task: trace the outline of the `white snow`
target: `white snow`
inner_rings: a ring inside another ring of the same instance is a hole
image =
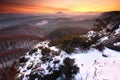
[[[108,36],[104,36],[106,37],[102,37],[100,40],[100,42],[102,42],[106,40],[108,40]]]
[[[98,50],[92,49],[89,51],[84,53],[72,54],[70,57],[75,59],[76,63],[80,69],[79,73],[80,72],[81,73],[77,74],[76,78],[78,79],[76,80],[80,80],[82,77],[82,80],[85,80],[88,74],[89,69],[91,73],[92,72],[94,68],[93,67],[94,61],[98,59],[102,58],[101,54]]]
[[[119,51],[115,51],[108,48],[104,48],[106,49],[103,51],[103,54],[106,54],[109,58],[113,58],[111,57],[116,58],[120,58],[120,52]]]
[[[59,51],[60,50],[55,47],[55,46],[51,46],[53,47],[50,47],[50,49],[55,51]]]
[[[120,24],[117,30],[115,30],[115,34],[116,34],[120,33]]]
[[[23,67],[19,67],[21,75],[22,74],[24,74],[24,76],[29,75],[31,73],[31,69],[29,70],[26,69],[30,63],[31,64],[33,61],[34,63],[32,70],[38,62],[39,64],[40,62],[41,66],[40,68],[45,70],[44,73],[45,74],[49,74],[51,73],[47,70],[47,66],[50,65],[52,67],[54,66],[53,62],[54,61],[56,60],[60,60],[60,64],[57,64],[56,67],[60,65],[61,64],[63,64],[63,60],[67,57],[74,59],[75,59],[75,63],[80,69],[79,68],[79,73],[75,76],[76,80],[120,80],[120,71],[119,73],[120,69],[120,52],[116,51],[110,49],[105,47],[105,49],[101,52],[93,48],[92,47],[89,51],[85,52],[81,52],[78,48],[76,52],[77,53],[73,53],[70,55],[63,51],[61,51],[60,55],[54,56],[53,59],[54,60],[49,63],[41,63],[41,62],[40,58],[42,57],[41,52],[41,50],[38,50],[35,55],[35,53],[31,55],[28,55],[28,52],[25,57],[28,58],[30,58],[28,62],[25,63],[27,64]],[[56,46],[50,47],[48,45],[49,41],[47,41],[39,43],[36,47],[38,47],[42,46],[50,48],[50,49],[55,51],[59,51],[60,50],[55,47]],[[105,54],[109,57],[103,57],[102,54]],[[26,80],[26,77],[24,77],[24,80]],[[26,71],[26,72],[23,71],[27,70]],[[105,38],[107,38],[106,36]]]
[[[111,63],[115,61],[119,61],[119,64],[120,62],[120,52],[119,52],[112,50],[111,50],[107,48],[105,48],[105,51],[104,49],[103,54],[107,54],[109,53],[108,57],[106,58],[101,55],[103,53],[98,51],[99,50],[92,49],[86,53],[74,54],[73,53],[70,57],[75,59],[76,60],[76,64],[78,65],[80,69],[80,73],[76,75],[76,80],[81,80],[79,79],[86,80],[104,80],[104,79],[106,80],[116,80],[120,79],[120,78],[118,78],[119,75],[120,75],[119,71],[120,71],[119,66],[120,64],[113,65],[115,64],[113,64]],[[96,69],[100,68],[101,67],[97,65],[100,65],[105,62],[103,61],[106,60],[106,62],[108,65],[103,64],[105,65],[100,69],[102,70],[101,74],[99,74],[100,72],[101,71],[96,72],[96,76],[95,73]],[[104,75],[104,77],[102,79],[98,77],[100,76],[99,75]],[[115,74],[111,72],[113,71],[114,72],[115,70],[115,73],[119,73],[116,75],[113,75]],[[111,79],[109,76],[107,75],[111,75]],[[117,78],[115,79],[115,78],[117,75]],[[97,64],[98,62],[99,64]],[[99,62],[100,60],[100,63]],[[108,67],[110,68],[107,68]],[[114,69],[115,68],[117,69]],[[110,70],[107,70],[108,69]],[[94,79],[95,78],[97,79]]]
[[[94,78],[96,79],[94,80],[120,80],[120,72],[119,74],[120,68],[119,70],[120,66],[120,58],[106,59],[108,58],[100,60],[99,61],[98,59],[94,65],[96,69],[95,72],[96,74]]]
[[[115,46],[119,46],[120,44],[120,42],[118,42],[114,43]]]
[[[94,31],[89,31],[87,34],[88,37],[92,37],[96,35],[96,32]]]
[[[39,26],[44,25],[45,25],[49,22],[46,20],[42,20],[41,22],[37,23],[35,24],[37,25],[41,25]]]
[[[43,46],[41,47],[47,47],[48,48],[49,41],[45,40],[47,41],[44,41],[39,43],[35,46],[33,47],[36,48]]]

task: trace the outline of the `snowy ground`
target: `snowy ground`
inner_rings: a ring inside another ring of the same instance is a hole
[[[90,49],[90,50],[86,52],[82,52],[78,49],[76,49],[76,52],[71,54],[72,55],[70,55],[63,51],[61,51],[60,55],[53,57],[53,61],[57,59],[58,60],[60,60],[60,64],[63,64],[63,59],[65,59],[67,57],[74,59],[75,59],[75,63],[79,68],[79,72],[75,77],[76,80],[120,80],[120,72],[119,74],[120,68],[120,52],[115,51],[107,48],[105,48],[103,52],[101,52],[93,48]],[[25,75],[23,76],[29,75],[31,73],[31,69],[27,70],[27,67],[34,62],[34,64],[32,70],[35,66],[35,65],[41,62],[39,58],[41,57],[41,50],[38,50],[37,52],[31,55],[28,55],[28,52],[25,57],[28,58],[26,57],[30,58],[28,62],[25,63],[27,64],[23,67],[19,67],[20,73],[23,74]],[[46,44],[50,43],[48,41],[40,43],[35,47],[37,47],[41,46],[50,48],[51,50],[58,51],[58,49],[54,47],[50,47]],[[51,67],[53,67],[53,62],[49,62],[51,63],[46,63],[41,65],[41,68],[45,69],[44,75],[45,74],[50,74],[50,71],[49,73],[46,66],[50,64]],[[104,54],[108,56],[109,57],[103,57],[102,54]],[[23,80],[27,80],[27,77],[24,77]],[[60,65],[55,65],[58,66]],[[40,54],[37,54],[38,53]]]
[[[94,49],[91,49],[89,52],[80,54],[75,54],[71,55],[71,57],[76,59],[76,63],[80,68],[80,73],[76,76],[77,80],[80,80],[82,76],[82,80],[120,80],[120,72],[119,74],[120,68],[119,69],[120,65],[120,52],[118,52],[111,50],[107,48],[105,48],[105,51],[104,49],[103,54],[105,54],[109,57],[104,58],[106,57],[101,56],[102,53]]]

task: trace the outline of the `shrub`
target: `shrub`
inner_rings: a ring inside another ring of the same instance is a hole
[[[46,55],[44,56],[43,56],[40,58],[43,63],[48,62],[46,61],[51,61],[52,59],[50,55]]]
[[[91,29],[94,31],[101,31],[102,30],[101,26],[94,24],[94,27]]]
[[[28,61],[30,59],[24,58],[26,57],[22,57],[19,59],[19,63],[24,63]]]
[[[100,44],[94,47],[100,51],[103,51],[105,49],[104,45]]]
[[[29,53],[29,55],[32,55],[35,51],[36,53],[38,49],[36,48],[34,49],[32,49]]]
[[[69,54],[72,54],[70,53],[74,52],[75,49],[72,47],[66,47],[64,50]]]
[[[79,72],[79,68],[73,63],[75,63],[74,59],[66,58],[65,58],[63,62],[64,64],[61,69],[62,69],[62,72],[65,76],[65,80],[73,80],[74,79],[74,75],[78,73]]]
[[[40,80],[57,80],[59,78],[61,80],[74,80],[75,73],[76,74],[77,74],[79,70],[79,68],[73,63],[75,63],[74,59],[71,59],[67,57],[67,59],[66,57],[63,61],[63,65],[60,65],[57,70],[52,68],[51,67],[51,72],[50,70],[51,74],[47,74],[47,75],[42,72],[42,70],[38,70],[40,71],[36,70],[34,71],[30,74],[29,79],[30,80],[35,80],[37,78]]]
[[[89,48],[92,43],[87,39],[89,38],[82,36],[70,35],[66,35],[68,36],[65,36],[61,38],[50,42],[49,46],[57,46],[61,49],[67,51],[65,52],[70,53],[74,51],[75,47],[79,47],[84,50],[90,49]]]
[[[63,60],[64,65],[68,66],[72,66],[75,62],[74,59],[71,59],[68,57]]]
[[[45,47],[46,48],[41,48],[41,51],[42,55],[47,55],[52,51],[50,49]]]
[[[45,47],[46,48],[40,47],[39,48],[41,49],[41,53],[43,56],[42,55],[41,59],[43,62],[44,63],[47,61],[51,61],[52,59],[50,55],[51,50],[49,48]]]

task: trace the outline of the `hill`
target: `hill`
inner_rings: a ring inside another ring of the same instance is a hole
[[[80,27],[62,27],[58,28],[51,32],[51,33],[45,36],[49,39],[56,39],[62,37],[66,35],[82,35],[86,33],[87,33],[88,30],[84,28]]]
[[[45,33],[44,32],[41,28],[35,26],[27,25],[16,25],[18,26],[14,26],[10,27],[0,30],[0,36],[5,36],[9,34],[9,36],[16,35],[16,36],[19,35],[34,36],[39,37],[44,37]]]
[[[7,28],[0,30],[0,68],[3,68],[7,66],[11,66],[11,65],[14,61],[14,60],[19,58],[20,56],[25,55],[23,54],[29,50],[40,41],[44,40],[44,35],[45,35],[43,31],[40,28],[32,26],[26,25],[21,25],[19,26],[15,26]],[[1,65],[4,64],[4,66]],[[9,61],[9,65],[8,63]]]

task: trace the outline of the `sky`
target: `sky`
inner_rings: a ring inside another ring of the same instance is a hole
[[[0,0],[0,13],[54,13],[59,11],[68,13],[73,12],[99,12],[114,11],[120,11],[120,4],[119,6],[120,0]]]

